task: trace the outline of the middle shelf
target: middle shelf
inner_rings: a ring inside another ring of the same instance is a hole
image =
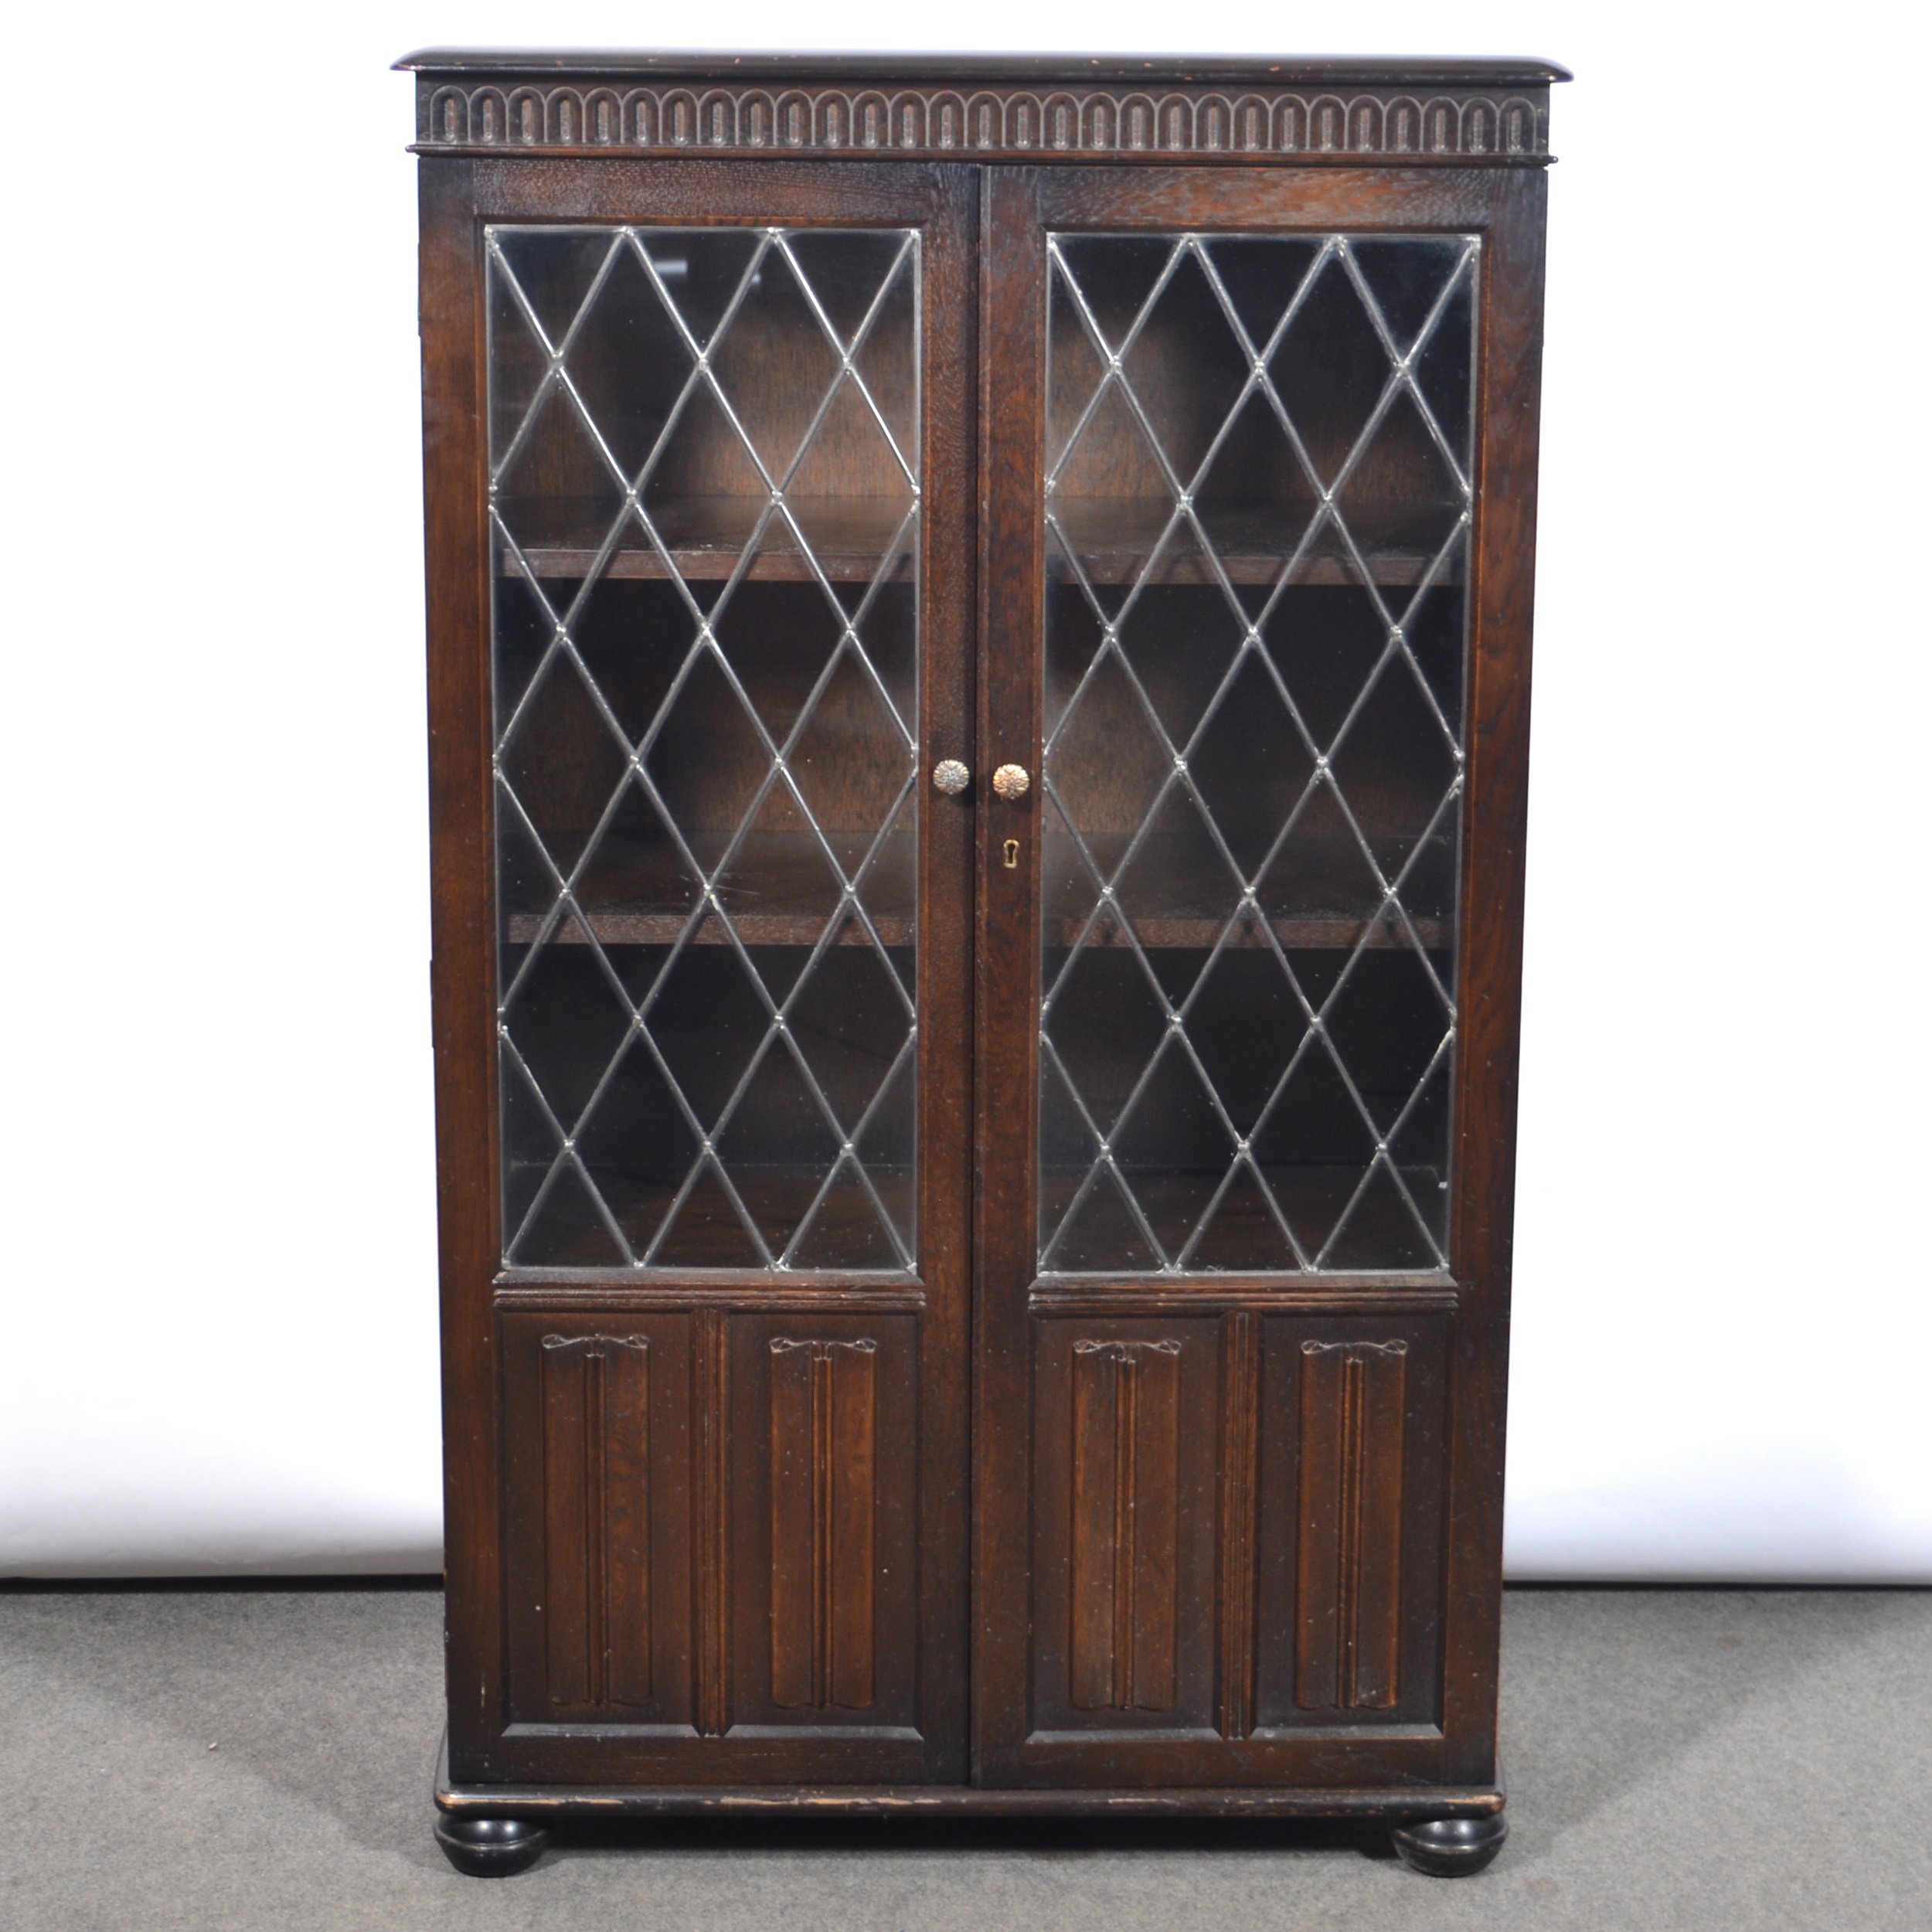
[[[1069,582],[1077,571],[1094,586],[1128,586],[1143,576],[1161,584],[1213,583],[1272,587],[1297,553],[1296,584],[1331,587],[1369,580],[1392,588],[1461,580],[1461,548],[1437,561],[1460,517],[1451,505],[1394,502],[1359,505],[1349,518],[1347,537],[1331,522],[1303,544],[1308,515],[1270,502],[1199,502],[1193,507],[1209,549],[1165,498],[1054,498],[1048,503],[1055,532],[1046,544],[1049,577]],[[758,528],[770,502],[750,497],[679,497],[646,506],[663,549],[632,519],[604,564],[604,575],[617,579],[719,581],[735,575],[756,532],[759,545],[743,573],[750,580],[811,583],[820,571],[832,583],[862,583],[910,563],[918,540],[910,498],[798,495]],[[519,573],[517,551],[539,579],[581,579],[595,570],[621,506],[614,501],[554,497],[499,506],[515,543],[497,540],[498,570],[507,577]]]
[[[716,894],[740,941],[747,946],[816,946],[837,920],[835,945],[870,944],[863,922],[840,906],[840,887],[816,835],[807,832],[747,834],[716,883]],[[669,846],[606,837],[591,867],[595,892],[580,891],[581,917],[566,913],[556,921],[551,943],[667,947],[683,937],[699,905],[699,886]],[[1373,949],[1410,944],[1401,922],[1382,915],[1380,896],[1337,886],[1337,854],[1311,849],[1283,883],[1281,897],[1236,927],[1226,943],[1241,948],[1266,946],[1264,925],[1284,950],[1348,950],[1367,938]],[[1165,861],[1158,846],[1148,845],[1135,860],[1121,904],[1139,944],[1149,949],[1209,950],[1219,942],[1233,913],[1231,888],[1217,896],[1204,891],[1197,871]],[[881,943],[889,948],[913,945],[916,933],[915,835],[896,832],[885,838],[859,883],[858,896]],[[511,946],[535,944],[551,921],[551,906],[507,880],[502,931]],[[1091,896],[1077,911],[1050,879],[1042,939],[1047,948],[1071,948],[1088,927]],[[1452,922],[1439,917],[1413,917],[1408,924],[1425,950],[1439,950],[1452,942]],[[833,832],[826,838],[848,875],[864,860],[869,836]],[[730,944],[725,922],[707,913],[689,936],[695,945]],[[1104,918],[1087,940],[1090,946],[1124,947],[1131,943],[1118,923]],[[698,862],[714,867],[725,852],[722,836]]]

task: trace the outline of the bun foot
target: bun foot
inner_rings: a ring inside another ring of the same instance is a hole
[[[1392,1827],[1391,1837],[1396,1852],[1413,1870],[1434,1877],[1454,1877],[1479,1872],[1493,1861],[1509,1835],[1506,1819],[1499,1813],[1479,1816],[1415,1821]]]
[[[439,1813],[434,1825],[434,1837],[454,1867],[466,1875],[481,1877],[512,1876],[527,1869],[536,1862],[549,1842],[550,1832],[543,1826],[520,1819],[452,1817]]]

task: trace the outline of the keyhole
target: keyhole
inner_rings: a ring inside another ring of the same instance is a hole
[[[1017,839],[1009,838],[1005,842],[1003,850],[1005,867],[1009,869],[1016,869],[1019,858],[1019,842]]]

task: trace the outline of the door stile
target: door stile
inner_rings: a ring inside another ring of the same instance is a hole
[[[1030,1492],[1032,1428],[1025,1288],[1032,1275],[1038,1046],[1034,1016],[1039,933],[1037,861],[1041,810],[1037,784],[1017,802],[992,796],[988,780],[995,765],[1011,761],[1038,775],[1040,704],[1036,655],[1043,543],[1036,507],[1044,400],[1045,248],[1036,170],[998,166],[985,168],[981,254],[981,583],[978,944],[978,1090],[973,1396],[974,1498],[973,1762],[975,1783],[1007,1783],[1012,1742],[1026,1732],[1031,1566],[1026,1510],[1011,1504]],[[1017,865],[1005,865],[1006,840],[1017,840]]]
[[[1512,1260],[1543,301],[1547,174],[1530,170],[1502,172],[1492,179],[1479,328],[1477,405],[1478,515],[1470,616],[1468,784],[1471,809],[1461,898],[1464,968],[1455,1139],[1459,1164],[1454,1272],[1462,1294],[1451,1362],[1451,1432],[1444,1502],[1445,1535],[1444,1709],[1449,1779],[1492,1776],[1496,1755],[1507,1361]]]
[[[969,167],[937,168],[923,321],[928,479],[925,568],[922,581],[921,763],[915,780],[923,789],[919,920],[925,940],[920,961],[921,1210],[921,1268],[927,1298],[922,1325],[922,1459],[919,1534],[921,1714],[929,1736],[926,1776],[933,1781],[963,1781],[968,1770],[971,1437],[971,1158],[975,1082],[975,818],[971,789],[961,801],[940,796],[930,784],[932,766],[948,757],[975,765],[978,562],[974,516],[978,474],[979,172]]]
[[[474,216],[474,165],[468,160],[426,158],[421,162],[419,324],[423,382],[434,1027],[444,1445],[446,1622],[452,1759],[480,1767],[502,1721],[503,1655],[498,1422],[488,1289],[501,1242],[494,1196],[497,1168],[492,954],[488,585],[482,434],[485,377],[480,248]]]

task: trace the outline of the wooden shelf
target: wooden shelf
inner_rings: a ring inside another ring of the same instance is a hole
[[[740,941],[749,946],[812,946],[825,932],[836,892],[815,841],[810,833],[777,832],[748,835],[718,889]],[[553,943],[648,946],[673,944],[683,934],[696,903],[696,890],[667,845],[628,847],[607,841],[593,874],[597,883],[594,903],[584,908],[590,934],[575,917],[563,920]],[[913,835],[895,832],[874,860],[861,889],[881,941],[889,948],[915,943]],[[1188,879],[1178,874],[1152,894],[1161,910],[1134,915],[1134,930],[1144,947],[1206,951],[1216,943],[1226,920],[1225,910],[1196,903]],[[1347,950],[1357,945],[1374,910],[1339,907],[1269,918],[1268,925],[1283,947],[1295,950]],[[504,921],[505,937],[511,944],[533,944],[543,929],[547,908],[510,906]],[[1048,947],[1072,947],[1085,926],[1084,917],[1049,917],[1043,935]],[[862,862],[866,835],[832,834],[834,849],[848,869]],[[1447,921],[1420,919],[1414,923],[1424,946],[1434,949],[1451,943]],[[708,915],[692,936],[692,944],[721,945],[730,943],[723,921]],[[848,918],[834,944],[869,944],[862,925]],[[1230,945],[1254,948],[1264,942],[1252,923],[1236,932]],[[1384,924],[1369,941],[1374,948],[1405,944]],[[1088,943],[1125,947],[1125,935],[1111,926]],[[722,836],[708,852],[700,838],[699,862],[713,866],[723,849]]]
[[[837,901],[838,889],[815,837],[808,832],[747,834],[717,889],[741,941],[748,945],[811,946],[822,938]],[[646,846],[607,837],[592,869],[595,902],[584,908],[591,932],[602,944],[669,945],[682,934],[698,900],[695,886],[667,842]],[[914,942],[914,842],[910,832],[889,834],[860,884],[860,893],[882,941],[889,947]],[[547,912],[510,907],[505,921],[505,937],[512,945],[534,943]],[[871,834],[833,832],[826,836],[849,872],[863,862]],[[722,858],[728,835],[707,835],[690,834],[699,862],[709,870]],[[697,944],[726,944],[730,940],[721,920],[707,915],[692,939]],[[848,918],[835,944],[869,944],[862,925]],[[555,936],[559,944],[587,944],[582,924],[571,918]]]
[[[1189,1274],[1284,1269],[1292,1266],[1272,1215],[1250,1187],[1243,1187],[1226,1198],[1197,1250]],[[1362,1176],[1359,1168],[1264,1164],[1267,1181],[1305,1245],[1318,1250],[1353,1197]],[[1129,1182],[1155,1229],[1178,1247],[1201,1216],[1223,1177],[1219,1171],[1130,1172]],[[1423,1270],[1435,1265],[1421,1236],[1393,1191],[1382,1185],[1361,1202],[1331,1264],[1346,1269],[1352,1253],[1410,1251],[1409,1265]],[[1086,1169],[1046,1167],[1039,1174],[1042,1209],[1047,1226],[1056,1230],[1073,1194],[1085,1178]],[[1405,1166],[1403,1176],[1425,1214],[1440,1198],[1441,1177],[1434,1168]],[[1079,1281],[1080,1274],[1062,1275],[1049,1268],[1045,1278]],[[1056,1257],[1063,1268],[1069,1257]]]
[[[869,1202],[855,1185],[842,1182],[821,1203],[806,1241],[803,1264],[903,1274],[903,1267]],[[652,1271],[760,1267],[764,1265],[737,1216],[713,1180],[680,1215]],[[781,1250],[818,1196],[825,1175],[823,1167],[736,1166],[726,1161],[740,1197],[774,1253]],[[647,1247],[675,1199],[676,1181],[641,1176],[592,1162],[589,1164],[598,1188],[638,1250]],[[624,1268],[605,1229],[587,1219],[586,1226],[543,1266]],[[913,1175],[909,1167],[868,1164],[868,1172],[889,1211],[903,1221],[911,1219]]]
[[[1322,835],[1295,841],[1282,858],[1292,862],[1291,896],[1288,866],[1278,862],[1273,891],[1266,880],[1259,894],[1264,923],[1284,950],[1352,950],[1377,918],[1382,904],[1353,841]],[[1119,904],[1144,948],[1206,950],[1215,945],[1232,913],[1233,886],[1223,876],[1209,882],[1182,854],[1166,852],[1151,840],[1121,877],[1129,835],[1087,833],[1087,842],[1105,877],[1118,879]],[[1425,949],[1437,951],[1453,944],[1453,923],[1412,914],[1411,921]],[[1086,924],[1085,913],[1056,919],[1049,913],[1045,944],[1071,947]],[[1258,923],[1250,920],[1238,927],[1227,944],[1232,947],[1256,948],[1266,944]],[[1373,950],[1404,946],[1407,938],[1385,920],[1377,925],[1368,943]],[[1087,944],[1124,947],[1129,942],[1116,925],[1107,921]],[[1399,869],[1406,852],[1390,849],[1376,853],[1386,873]]]
[[[888,558],[909,559],[917,539],[917,522],[901,532],[907,505],[904,499],[827,496],[788,500],[825,576],[832,582],[869,583]],[[1138,579],[1173,514],[1167,498],[1053,498],[1051,507],[1083,573],[1094,583],[1121,584]],[[764,504],[752,498],[678,498],[650,511],[679,573],[689,581],[723,580],[734,573]],[[530,567],[539,578],[582,578],[594,566],[614,511],[612,505],[553,498],[535,505],[506,506],[505,514]],[[1235,584],[1273,584],[1294,547],[1306,513],[1280,504],[1215,504],[1197,506],[1223,567]],[[1367,505],[1349,513],[1349,523],[1377,584],[1413,587],[1427,573],[1445,532],[1440,509]],[[784,519],[773,519],[747,574],[755,581],[811,582],[815,573]],[[1315,587],[1353,584],[1359,579],[1338,538],[1331,529],[1304,558],[1296,583]],[[604,569],[611,579],[663,580],[669,576],[664,559],[637,531],[627,533]],[[1154,580],[1163,584],[1211,584],[1218,581],[1214,563],[1190,542],[1157,565]],[[1066,556],[1049,549],[1049,577],[1072,580]],[[513,552],[499,540],[497,568],[505,576],[518,573]],[[1460,554],[1438,574],[1440,582],[1461,581]]]
[[[1049,505],[1081,570],[1090,582],[1111,585],[1138,579],[1173,516],[1173,502],[1168,498],[1053,497]],[[1308,512],[1287,504],[1197,504],[1196,511],[1231,583],[1273,585],[1298,541]],[[1410,587],[1422,581],[1447,532],[1440,508],[1366,505],[1347,513],[1349,523],[1377,584]],[[1329,586],[1357,583],[1360,578],[1332,526],[1319,537],[1297,573],[1298,585]],[[1196,549],[1192,531],[1158,563],[1152,580],[1163,584],[1211,584],[1219,581],[1213,561]],[[1073,575],[1065,556],[1049,546],[1049,576],[1070,582]],[[1459,556],[1438,575],[1440,581],[1460,582],[1463,570]]]
[[[887,558],[909,559],[917,535],[917,521],[901,531],[909,505],[906,498],[791,498],[787,502],[826,577],[833,582],[870,583]],[[766,504],[751,498],[679,498],[648,509],[680,575],[689,580],[719,580],[733,575]],[[542,503],[507,510],[505,515],[532,570],[541,578],[582,578],[594,566],[614,512],[614,506],[548,498]],[[784,518],[775,515],[766,528],[747,575],[756,581],[815,581],[814,569]],[[606,577],[622,580],[665,580],[669,575],[663,558],[634,525],[605,568]],[[498,568],[503,575],[518,573],[514,553],[498,539]]]
[[[1343,913],[1267,919],[1267,927],[1284,951],[1350,950],[1356,947],[1371,920]],[[1131,922],[1141,947],[1152,950],[1210,950],[1219,940],[1225,921],[1219,918],[1137,917]],[[1452,937],[1448,921],[1415,919],[1413,923],[1424,948],[1434,951],[1449,945]],[[1072,947],[1085,927],[1083,920],[1049,921],[1044,941],[1048,946]],[[1258,949],[1265,944],[1260,929],[1252,921],[1239,928],[1228,941],[1229,947]],[[1406,938],[1384,923],[1376,930],[1368,941],[1371,951],[1406,946]],[[1118,929],[1110,926],[1087,941],[1089,947],[1125,947],[1128,942]]]

